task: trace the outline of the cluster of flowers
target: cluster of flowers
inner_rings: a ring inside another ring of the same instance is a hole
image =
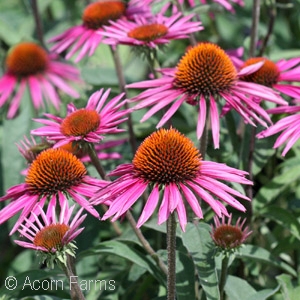
[[[300,136],[297,124],[300,120],[298,100],[290,107],[281,94],[297,99],[300,94],[300,87],[292,83],[300,81],[300,58],[274,62],[262,57],[242,61],[240,57],[230,55],[215,43],[201,42],[187,49],[175,67],[159,70],[161,77],[127,85],[126,88],[147,88],[133,99],[124,99],[123,93],[109,100],[110,90],[100,90],[91,95],[85,108],[76,108],[74,104],[68,104],[66,117],[62,118],[46,113],[44,119],[34,119],[45,126],[30,131],[32,135],[40,136],[44,141],[41,145],[27,139],[19,145],[20,151],[30,164],[25,172],[25,182],[9,189],[0,201],[11,200],[0,212],[0,225],[21,211],[21,213],[10,234],[18,231],[32,243],[17,241],[19,245],[53,253],[60,252],[83,230],[79,228],[85,217],[81,215],[83,208],[96,218],[100,218],[96,207],[101,204],[107,205],[108,209],[101,220],[110,218],[114,221],[125,214],[146,190],[151,190],[137,224],[140,228],[153,214],[158,207],[158,224],[165,222],[172,212],[176,212],[183,231],[187,223],[186,205],[187,203],[198,218],[204,218],[199,199],[205,200],[218,217],[229,216],[223,202],[241,211],[245,211],[245,207],[234,198],[250,199],[221,181],[226,181],[249,185],[253,183],[245,177],[248,173],[220,163],[205,160],[190,140],[173,127],[167,129],[161,128],[147,137],[137,150],[131,163],[120,165],[108,175],[120,177],[112,182],[90,177],[83,162],[87,160],[89,148],[101,145],[98,150],[124,142],[118,141],[108,145],[103,142],[106,135],[122,132],[118,126],[126,120],[127,115],[139,109],[151,107],[140,121],[146,120],[165,107],[165,112],[157,127],[161,127],[167,123],[184,102],[194,106],[198,110],[197,137],[201,138],[206,122],[210,119],[214,146],[219,149],[220,117],[232,108],[249,124],[255,126],[259,124],[266,127],[272,123],[269,113],[292,113],[292,116],[284,118],[259,134],[260,138],[282,131],[274,147],[278,147],[288,140],[283,156],[290,149]],[[58,109],[60,104],[58,89],[75,98],[80,95],[65,81],[80,82],[79,73],[75,67],[60,61],[59,54],[66,53],[66,60],[76,55],[75,62],[93,54],[101,42],[114,47],[120,44],[146,49],[154,49],[173,40],[185,38],[204,29],[200,21],[193,21],[194,14],[184,16],[178,9],[165,5],[157,15],[151,15],[152,0],[123,2],[106,0],[95,2],[87,6],[82,15],[82,23],[51,39],[50,53],[34,43],[22,43],[16,46],[8,53],[5,64],[6,72],[0,80],[0,107],[9,103],[7,118],[16,117],[25,88],[29,88],[34,108],[39,109],[44,106],[44,99]],[[214,0],[229,11],[233,11],[232,3],[242,5],[243,1]],[[68,206],[72,198],[80,208],[71,224],[69,221],[75,206]],[[277,107],[266,111],[260,104],[262,100],[275,103]],[[185,5],[195,6],[197,1],[188,1]],[[132,108],[128,109],[126,103],[132,103]],[[223,103],[221,115],[218,107]],[[99,159],[108,157],[100,153]],[[60,210],[58,222],[55,214]],[[249,236],[248,230],[241,238]],[[166,16],[171,10],[173,15]],[[236,227],[241,229],[243,224]]]

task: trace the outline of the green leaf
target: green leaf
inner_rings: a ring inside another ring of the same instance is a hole
[[[259,291],[253,295],[252,295],[245,300],[263,300],[267,299],[271,296],[275,295],[278,291],[280,288],[279,284],[275,289],[266,289]]]
[[[292,267],[285,263],[277,259],[267,250],[263,248],[253,245],[243,245],[236,253],[236,257],[243,259],[245,258],[257,261],[260,261],[270,265],[272,265],[281,269],[289,273],[294,276],[296,276],[296,272]]]
[[[20,183],[24,180],[24,176],[19,173],[26,167],[25,160],[20,153],[15,144],[23,140],[25,134],[28,136],[33,123],[31,119],[32,113],[32,105],[30,96],[27,88],[21,101],[21,105],[19,110],[19,114],[13,119],[7,120],[6,118],[3,122],[3,140],[1,154],[2,152],[1,163],[4,171],[3,181],[4,189],[5,191],[12,186]]]
[[[244,296],[250,297],[255,295],[256,294],[256,290],[245,280],[234,276],[229,275],[226,282],[225,287],[224,289],[226,294],[230,300],[242,300],[240,299],[246,300]]]
[[[269,182],[262,187],[258,192],[252,202],[253,204],[253,210],[258,213],[264,207],[271,202],[278,196],[292,183],[300,179],[299,165],[295,165],[281,174],[276,176]]]
[[[180,251],[176,251],[176,290],[177,300],[195,299],[195,289],[190,287],[195,287],[195,277],[194,275],[195,271],[194,264],[192,260],[188,255],[189,255],[184,247],[181,247]],[[167,262],[167,250],[159,250],[158,252],[162,259]]]
[[[91,249],[81,252],[78,256],[78,261],[84,257],[92,255],[106,254],[115,255],[126,259],[144,268],[157,279],[160,283],[165,284],[165,279],[156,265],[147,257],[142,253],[126,244],[121,242],[111,240],[113,241],[109,241],[103,242],[94,247],[90,248]]]
[[[300,289],[300,287],[298,283],[293,283],[290,275],[284,274],[282,274],[276,277],[276,278],[280,285],[284,300],[292,300],[299,299]]]
[[[188,223],[186,227],[186,232],[182,232],[182,240],[184,245],[192,257],[192,258],[197,269],[200,282],[208,300],[220,299],[217,274],[214,257],[215,251],[215,246],[212,241],[210,234],[210,227],[206,224],[194,224]]]
[[[297,238],[299,241],[300,239],[300,225],[298,219],[291,213],[285,209],[280,207],[274,206],[268,206],[261,211],[260,214],[266,217],[271,219],[282,226],[289,230],[291,234]]]

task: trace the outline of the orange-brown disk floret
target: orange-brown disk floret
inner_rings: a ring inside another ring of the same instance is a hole
[[[63,121],[61,125],[61,132],[66,136],[86,136],[88,133],[93,132],[97,130],[100,124],[100,119],[99,115],[96,110],[81,109],[76,111],[75,111],[66,117]]]
[[[63,192],[72,187],[80,184],[87,171],[82,162],[73,154],[61,149],[55,149],[51,148],[40,153],[30,166],[25,181],[28,185],[28,190],[34,194],[53,194],[59,191]]]
[[[153,41],[158,38],[165,36],[168,32],[168,28],[165,25],[161,24],[146,24],[148,25],[143,25],[135,28],[128,32],[128,36],[137,40],[148,42]]]
[[[36,246],[43,247],[50,251],[53,249],[61,249],[63,245],[62,240],[65,234],[69,229],[69,226],[68,226],[64,224],[50,224],[37,233],[34,239],[33,244]]]
[[[191,140],[186,137],[175,129],[172,128],[168,130],[162,129],[155,132],[145,139],[138,149],[134,157],[133,162],[134,168],[137,176],[143,178],[147,181],[160,184],[164,184],[182,182],[194,179],[199,171],[201,163],[201,156],[198,150],[194,145]]]
[[[22,77],[32,75],[45,71],[48,65],[48,60],[49,60],[47,52],[41,47],[34,43],[29,42],[25,42],[17,45],[8,53],[6,60],[6,67],[8,72],[16,76]]]
[[[242,68],[255,64],[259,62],[264,61],[264,63],[262,67],[255,72],[245,76],[241,76],[241,80],[249,82],[253,82],[259,84],[269,87],[273,87],[273,85],[277,83],[280,75],[280,72],[278,68],[275,63],[268,59],[261,57],[254,57],[256,58],[251,58],[245,61],[245,62]]]
[[[100,1],[89,4],[84,11],[82,18],[83,22],[85,26],[91,29],[97,29],[104,25],[109,25],[109,21],[114,21],[120,18],[125,13],[126,7],[125,2],[119,1],[115,1],[103,0],[105,1]]]
[[[194,95],[216,95],[221,92],[229,91],[237,79],[237,72],[232,62],[223,49],[216,45],[211,43],[199,43],[199,44],[188,50],[178,63],[175,75],[174,87],[182,89],[189,94]]]

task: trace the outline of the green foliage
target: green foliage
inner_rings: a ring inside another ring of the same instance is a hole
[[[253,195],[251,203],[241,201],[247,208],[246,214],[229,209],[235,222],[238,217],[247,218],[247,224],[253,232],[248,242],[230,256],[226,283],[224,288],[226,300],[298,300],[300,291],[300,152],[299,142],[282,158],[282,148],[273,149],[277,136],[255,140],[252,164]],[[150,257],[125,219],[117,223],[123,233],[118,236],[110,221],[102,222],[88,215],[84,223],[85,229],[77,239],[76,264],[79,283],[87,300],[159,300],[166,299],[167,289],[167,277],[157,264],[158,258],[167,264],[166,236],[165,224],[157,225],[157,209],[153,216],[141,229],[150,245],[155,249],[156,254]],[[50,105],[38,112],[33,109],[29,91],[25,92],[17,116],[10,120],[6,119],[7,106],[0,107],[0,196],[4,195],[9,188],[25,181],[20,172],[28,166],[15,145],[38,126],[32,119],[42,117],[43,112],[54,113],[61,117],[65,117],[67,104],[74,101],[77,107],[84,107],[90,95],[101,88],[111,88],[113,96],[119,94],[119,84],[111,50],[107,45],[100,45],[93,56],[85,58],[76,65],[73,58],[70,62],[79,69],[83,82],[77,86],[81,98],[74,100],[62,95],[63,108],[56,113]],[[211,236],[211,228],[213,213],[208,205],[199,199],[204,215],[204,221],[198,221],[188,207],[188,223],[184,233],[177,225],[176,238],[176,282],[177,300],[223,300],[219,290],[223,256],[219,254]],[[59,268],[49,269],[40,263],[35,252],[15,245],[13,241],[20,238],[18,234],[8,235],[17,218],[13,217],[7,222],[0,225],[0,300],[22,299],[47,300],[70,299],[70,284]],[[198,4],[193,9],[183,5],[184,14],[195,13],[206,29],[196,34],[196,40],[216,42],[226,50],[244,46],[244,59],[249,56],[253,1],[245,0],[245,7],[234,5],[235,13],[231,13],[216,3],[209,1],[204,5]],[[261,14],[258,32],[259,46],[270,30],[271,8],[276,10],[275,22],[263,55],[275,61],[300,56],[300,1],[264,0],[261,6]],[[205,159],[225,163],[230,166],[248,171],[251,139],[254,131],[250,124],[244,124],[234,111],[229,111],[220,121],[220,149],[214,149],[211,132],[208,127],[208,145]],[[0,1],[0,78],[5,72],[5,57],[12,46],[22,41],[38,41],[31,5],[32,1]],[[59,0],[38,0],[38,5],[46,40],[81,22],[81,15],[87,1]],[[119,46],[118,50],[123,67],[126,83],[136,82],[147,79],[150,72],[149,63],[126,46]],[[190,138],[198,146],[196,131],[198,113],[194,106],[184,103],[172,118],[173,126]],[[131,113],[134,132],[138,145],[154,130],[164,111],[160,111],[145,122],[139,123],[147,108]],[[176,66],[189,44],[189,39],[172,42],[157,54],[159,64],[167,68]],[[122,154],[122,159],[102,162],[107,173],[122,163],[129,163],[134,155],[128,142],[113,149]],[[136,219],[140,216],[144,203],[141,199],[130,210]],[[28,277],[31,283],[50,285],[51,281],[59,285],[51,288],[34,288],[28,284]],[[153,12],[158,13],[169,0],[153,3]],[[86,163],[89,176],[100,177],[93,165]],[[6,278],[14,279],[19,283],[14,289],[6,285]],[[128,138],[127,125],[120,125],[126,131],[117,137]],[[136,95],[141,91],[129,89],[128,98]],[[232,184],[240,192],[247,193],[240,184]],[[274,123],[283,116],[272,116]],[[255,130],[256,135],[262,130],[260,124]],[[0,202],[1,209],[9,202]],[[100,216],[105,213],[99,208]]]

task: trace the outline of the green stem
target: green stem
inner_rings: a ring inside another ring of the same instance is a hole
[[[92,163],[96,169],[101,178],[105,180],[110,181],[110,180],[109,176],[107,176],[105,171],[102,166],[97,156],[94,145],[93,144],[89,144],[88,147],[88,154],[90,158]],[[112,221],[112,225],[116,233],[116,234],[120,236],[122,233],[122,232],[117,223],[113,222]],[[107,207],[104,205],[101,206],[105,212],[107,211]]]
[[[253,1],[252,20],[251,35],[250,44],[249,55],[250,57],[254,57],[255,55],[257,42],[258,40],[258,28],[260,16],[260,0],[255,0]]]
[[[276,4],[276,0],[273,1],[272,0],[270,6],[272,7],[268,10],[269,14],[269,18],[268,29],[267,33],[264,39],[263,40],[261,48],[259,54],[259,56],[263,56],[263,55],[268,44],[268,42],[270,38],[274,28],[275,21],[277,14]]]
[[[139,228],[137,228],[137,224],[129,210],[128,212],[127,210],[126,217],[136,235],[146,251],[156,262],[159,267],[163,272],[165,274],[167,274],[167,268],[163,261],[161,260],[146,239]],[[97,156],[94,148],[92,144],[88,148],[88,153],[90,158],[96,169],[101,177],[102,178],[108,181],[111,181],[110,177],[107,175],[100,162]],[[115,231],[120,235],[121,231],[118,227],[114,227]],[[115,222],[112,222],[113,226],[117,226]]]
[[[175,300],[176,298],[176,224],[175,215],[173,212],[169,217],[167,221],[167,242],[168,264],[167,285],[167,300]]]
[[[89,144],[88,147],[88,154],[90,158],[92,163],[101,177],[103,179],[109,181],[110,179],[106,174],[106,173],[101,164],[96,153],[95,149],[93,144]]]
[[[226,255],[223,257],[221,269],[221,274],[219,283],[220,299],[220,300],[224,300],[225,299],[224,288],[226,283],[227,277],[227,273],[229,260],[229,256],[227,255]]]
[[[127,210],[126,217],[130,224],[133,230],[141,243],[146,251],[156,262],[159,267],[163,272],[166,276],[168,274],[168,270],[165,264],[164,263],[153,249],[149,243],[145,238],[141,231],[137,226],[136,222],[133,217],[130,211],[128,211]]]
[[[110,47],[114,62],[118,79],[120,91],[125,94],[126,99],[127,99],[127,95],[126,84],[125,78],[119,54],[118,49],[112,46]],[[127,116],[127,123],[129,134],[129,139],[133,154],[135,153],[137,148],[137,144],[133,128],[133,124],[130,112]],[[129,109],[128,103],[125,103],[125,109]]]
[[[66,265],[62,264],[61,265],[62,268],[65,273],[68,280],[69,280],[70,286],[70,295],[72,300],[85,300],[85,298],[80,288],[78,283],[76,274],[74,270],[75,270],[74,258],[71,256],[67,254],[67,261]]]
[[[31,4],[34,18],[36,26],[36,29],[37,37],[41,45],[42,46],[46,49],[45,43],[44,42],[44,38],[42,24],[38,10],[38,7],[37,0],[31,0]]]

